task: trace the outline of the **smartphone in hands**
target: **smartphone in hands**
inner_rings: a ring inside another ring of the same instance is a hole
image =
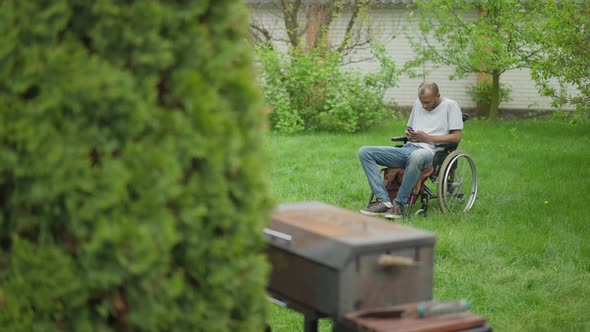
[[[407,127],[406,136],[411,142],[412,138],[413,137],[411,137],[414,132],[415,132],[413,128],[411,127]]]

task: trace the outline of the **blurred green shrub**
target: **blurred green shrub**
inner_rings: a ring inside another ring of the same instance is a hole
[[[262,331],[267,308],[264,292],[268,268],[263,255],[262,226],[268,221],[269,197],[264,171],[266,155],[262,148],[266,122],[261,96],[255,84],[251,50],[246,38],[248,18],[241,0],[180,2],[158,1],[85,1],[81,0],[27,1],[8,0],[0,2],[0,205],[0,331]]]

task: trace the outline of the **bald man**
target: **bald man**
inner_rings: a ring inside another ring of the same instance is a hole
[[[405,133],[409,140],[403,147],[381,146],[363,146],[358,153],[361,164],[377,201],[360,210],[360,212],[367,215],[379,215],[383,214],[385,218],[394,219],[401,218],[413,188],[419,177],[422,170],[432,164],[434,154],[437,150],[433,143],[456,143],[460,141],[463,127],[462,112],[456,101],[441,96],[437,84],[431,81],[425,81],[418,87],[418,98],[414,104],[407,124],[408,128]],[[381,176],[379,165],[388,167],[405,168],[405,173],[396,197],[392,202],[390,199]]]

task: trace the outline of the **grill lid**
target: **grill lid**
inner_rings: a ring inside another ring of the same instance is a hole
[[[272,223],[265,231],[268,243],[273,246],[293,253],[336,269],[342,269],[352,258],[371,252],[384,252],[400,248],[413,247],[421,245],[434,245],[435,238],[432,233],[361,214],[350,210],[315,201],[305,202],[288,203],[279,205],[272,214]]]

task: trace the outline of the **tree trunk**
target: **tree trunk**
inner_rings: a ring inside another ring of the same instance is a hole
[[[492,76],[492,93],[490,106],[489,119],[492,121],[496,121],[498,116],[499,111],[500,95],[500,74],[498,73],[493,73]]]
[[[306,17],[307,15],[306,50],[309,51],[323,43],[327,43],[327,30],[332,21],[334,13],[334,8],[328,5],[320,5],[308,8],[307,9]]]
[[[301,5],[301,0],[298,0],[291,2],[287,0],[281,0],[282,9],[284,14],[284,19],[286,31],[289,39],[290,44],[294,47],[299,47],[299,28],[298,15],[299,9]]]

